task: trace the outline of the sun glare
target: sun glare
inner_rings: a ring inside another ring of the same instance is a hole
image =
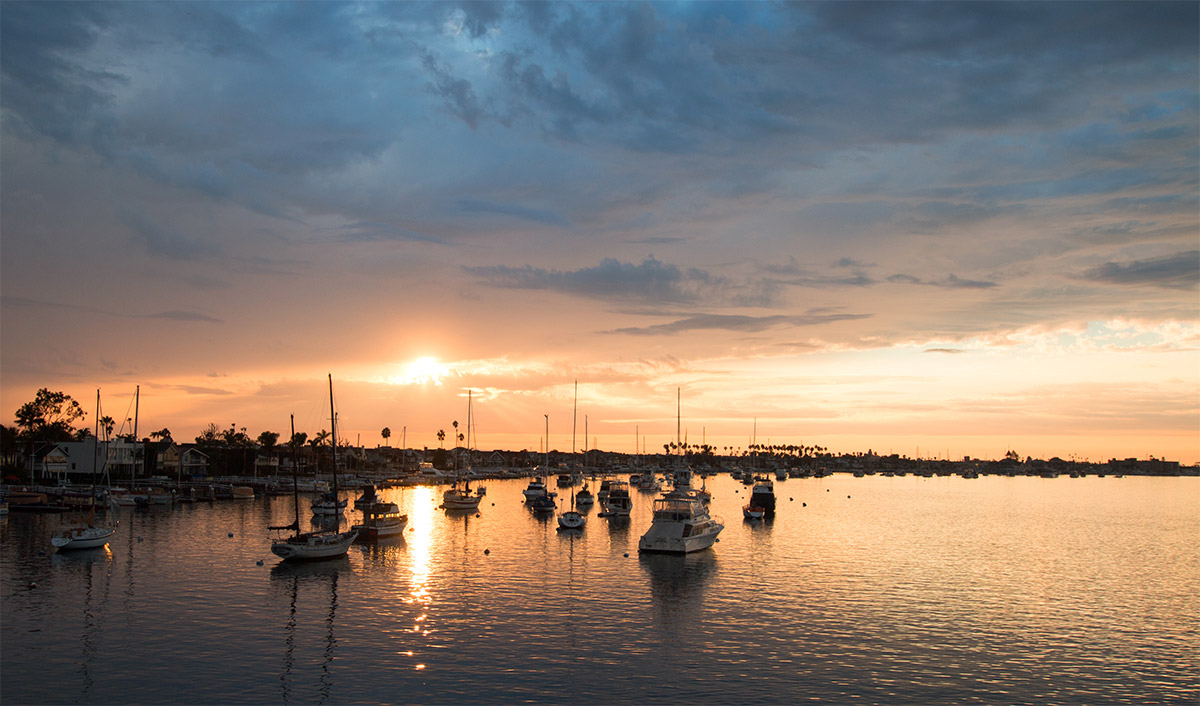
[[[404,374],[394,379],[394,382],[411,385],[430,383],[440,386],[442,378],[448,373],[448,368],[432,356],[424,356],[414,360],[407,365]]]

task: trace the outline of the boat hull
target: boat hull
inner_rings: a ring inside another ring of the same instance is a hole
[[[107,527],[88,527],[90,528],[69,530],[68,533],[51,538],[51,544],[61,551],[84,549],[90,549],[102,547],[108,543],[109,539],[116,532],[115,528]]]
[[[586,523],[586,518],[580,513],[573,511],[568,511],[559,516],[558,521],[560,529],[582,529]]]
[[[442,508],[450,510],[476,510],[482,500],[481,496],[472,494],[466,491],[460,492],[451,490],[446,492],[443,496],[443,501]]]
[[[272,543],[271,551],[286,561],[315,561],[338,558],[346,554],[350,545],[354,542],[358,535],[358,531],[353,530],[335,534],[324,534],[314,533],[292,537]]]
[[[365,526],[355,525],[354,529],[358,531],[358,535],[355,541],[359,543],[367,543],[383,539],[387,539],[401,536],[406,528],[406,519],[405,521],[392,526],[369,527]]]
[[[720,530],[696,536],[684,537],[662,535],[656,536],[643,536],[639,541],[638,552],[647,553],[681,555],[700,551],[711,548],[716,541]]]

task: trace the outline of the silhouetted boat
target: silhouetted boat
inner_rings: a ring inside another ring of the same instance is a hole
[[[296,478],[296,456],[294,422],[293,416],[292,426],[293,490],[295,517],[293,524],[282,526],[271,526],[271,530],[289,530],[294,533],[271,544],[271,551],[285,561],[308,561],[330,559],[344,556],[358,535],[357,530],[353,529],[346,532],[338,532],[337,527],[341,520],[340,512],[332,516],[335,528],[331,531],[322,529],[313,532],[301,533],[299,519],[299,493]],[[337,497],[336,417],[334,406],[331,374],[329,379],[333,449],[333,498]]]

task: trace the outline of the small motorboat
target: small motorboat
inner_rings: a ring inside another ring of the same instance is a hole
[[[764,518],[765,514],[765,510],[760,507],[748,504],[743,507],[743,514],[745,519],[750,520],[760,520]]]

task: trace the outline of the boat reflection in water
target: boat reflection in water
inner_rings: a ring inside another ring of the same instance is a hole
[[[685,630],[694,628],[702,607],[701,603],[706,590],[717,571],[717,555],[713,552],[702,552],[683,555],[676,555],[656,553],[641,553],[638,557],[638,564],[650,580],[650,591],[656,616],[655,622],[661,629],[671,632],[677,629]]]
[[[280,703],[325,703],[331,699],[333,684],[332,669],[337,643],[334,631],[336,612],[338,605],[338,587],[339,577],[350,572],[349,558],[343,557],[322,562],[300,564],[281,562],[271,569],[270,575],[273,586],[277,583],[285,586],[289,598],[288,619],[285,625],[285,649],[280,680]],[[302,585],[306,596],[328,596],[328,610],[320,613],[302,611],[299,606]],[[319,674],[315,694],[293,694],[295,687],[293,673],[302,675]],[[304,655],[314,653],[313,646],[320,646],[320,669],[314,669],[305,663]],[[312,633],[307,627],[323,625],[319,641],[304,640],[301,636]]]

